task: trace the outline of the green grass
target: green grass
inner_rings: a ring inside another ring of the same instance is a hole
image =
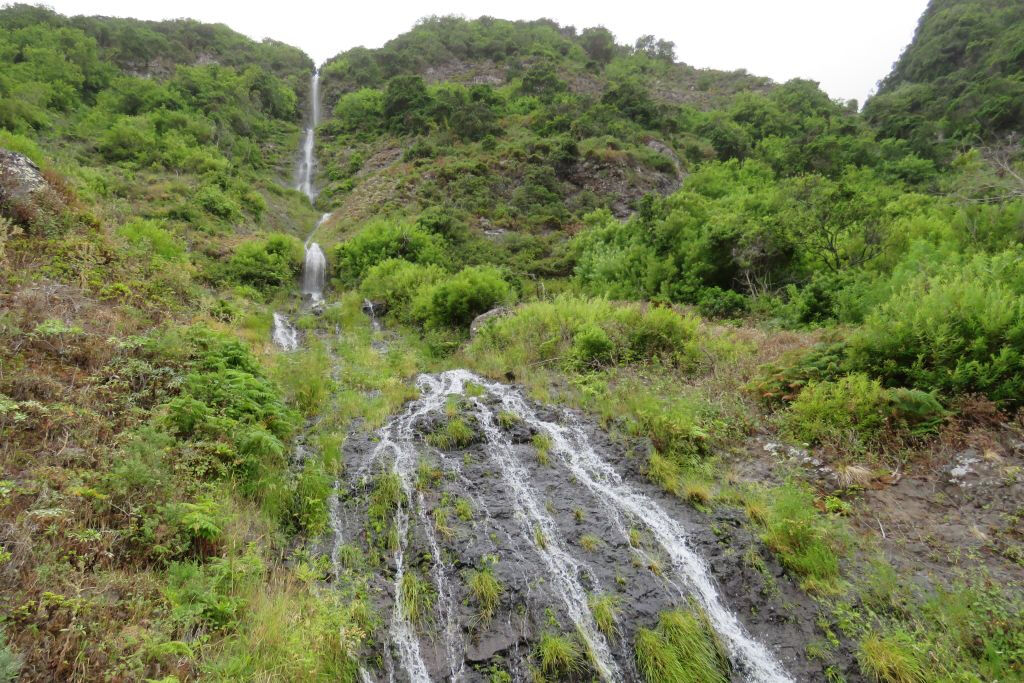
[[[477,439],[477,435],[462,417],[449,417],[445,423],[427,436],[427,443],[441,450],[453,450],[469,446]]]
[[[521,420],[519,416],[509,411],[503,410],[498,413],[497,418],[498,424],[504,429],[510,429],[518,424]]]
[[[915,639],[907,632],[900,630],[885,634],[871,633],[860,641],[857,654],[857,658],[861,671],[869,678],[880,683],[923,683],[928,679],[922,660],[922,655],[915,646]]]
[[[422,578],[414,571],[408,570],[403,575],[400,587],[400,598],[403,610],[412,623],[420,625],[427,623],[430,619],[434,603],[435,595],[432,587],[428,581]]]
[[[449,539],[454,536],[454,531],[450,525],[449,520],[449,508],[444,506],[439,506],[434,509],[432,514],[436,530],[444,537]]]
[[[442,476],[442,472],[438,466],[432,461],[426,458],[421,458],[417,465],[417,471],[416,488],[421,491],[425,491],[434,487],[440,480]]]
[[[536,653],[540,663],[541,672],[547,677],[554,677],[558,680],[563,680],[582,671],[584,667],[584,655],[576,639],[566,635],[546,632],[541,635],[536,647]]]
[[[455,503],[454,509],[457,517],[464,522],[470,522],[473,518],[473,510],[472,505],[468,499],[462,498],[458,498]]]
[[[579,540],[579,544],[586,552],[592,552],[599,548],[603,543],[601,539],[595,535],[587,533],[580,536]]]
[[[805,586],[818,592],[829,593],[837,590],[840,576],[839,557],[844,551],[849,539],[839,521],[833,517],[820,513],[814,505],[814,496],[810,491],[796,484],[786,484],[765,494],[764,499],[754,505],[757,516],[761,518],[762,540],[776,555],[782,564],[793,573],[804,580]]]
[[[695,606],[662,612],[655,629],[639,629],[635,637],[635,652],[638,669],[648,683],[729,683],[729,663],[721,644],[703,612]]]
[[[617,631],[616,624],[619,600],[618,597],[612,594],[593,594],[588,599],[588,603],[598,629],[610,640],[615,637]]]
[[[553,443],[551,437],[544,433],[537,433],[532,438],[532,443],[536,451],[538,462],[542,465],[549,465],[549,454]]]
[[[489,622],[499,604],[503,588],[495,576],[491,563],[486,563],[478,569],[471,570],[467,581],[467,585],[472,596],[478,607],[478,615],[483,622]]]
[[[542,550],[547,548],[547,540],[543,530],[540,525],[535,525],[534,530],[534,540],[536,545]]]

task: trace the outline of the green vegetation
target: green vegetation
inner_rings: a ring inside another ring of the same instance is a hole
[[[729,680],[729,661],[706,617],[698,607],[692,606],[661,613],[656,629],[641,628],[636,633],[635,650],[638,669],[649,683],[659,683],[663,681],[698,682],[724,682]]]
[[[539,660],[541,672],[546,676],[556,680],[568,678],[583,670],[586,660],[575,637],[546,632],[541,635],[536,647],[536,655]]]
[[[594,594],[589,597],[588,604],[593,615],[596,624],[604,636],[610,640],[616,636],[617,630],[618,599],[615,595],[609,594]]]
[[[836,582],[839,578],[839,558],[844,553],[845,541],[834,520],[819,514],[814,505],[813,493],[796,484],[788,484],[771,492],[771,498],[762,506],[748,507],[748,512],[763,529],[762,539],[775,553],[784,566],[803,580],[806,590],[827,593],[837,590]]]
[[[436,448],[443,450],[455,450],[463,448],[472,444],[479,438],[477,433],[469,425],[464,418],[456,416],[448,419],[426,437],[427,442]]]
[[[601,26],[579,31],[552,23],[432,17],[378,49],[352,48],[323,64],[316,208],[289,186],[314,64],[296,48],[195,22],[69,17],[25,4],[0,9],[0,144],[35,161],[45,183],[27,195],[0,172],[0,579],[0,680],[351,680],[381,652],[370,577],[395,571],[383,557],[404,545],[395,512],[415,504],[386,460],[353,492],[336,489],[346,438],[379,427],[418,391],[410,380],[420,372],[461,366],[523,387],[536,401],[568,405],[594,416],[626,452],[627,467],[702,513],[743,511],[758,542],[736,555],[776,590],[775,561],[818,602],[820,638],[806,648],[830,678],[838,675],[836,652],[854,653],[861,675],[876,681],[1016,680],[1023,664],[1021,587],[1004,570],[1019,559],[1019,511],[1003,511],[1003,528],[969,528],[981,545],[951,549],[920,528],[934,578],[908,569],[904,549],[873,516],[874,488],[948,465],[950,454],[974,447],[1008,487],[1019,477],[1007,444],[1017,442],[1024,392],[1024,154],[1017,131],[1024,122],[1024,12],[1012,0],[931,0],[913,41],[862,113],[800,78],[786,83],[676,64],[673,44],[648,35],[627,47]],[[692,604],[663,614],[654,629],[620,622],[618,597],[604,592],[588,600],[601,633],[635,643],[637,666],[648,681],[728,681],[729,665],[705,616]],[[412,498],[425,500],[445,559],[456,539],[483,528],[470,499],[455,498],[425,445]],[[586,639],[560,632],[554,615],[528,656],[538,678],[584,680],[595,672]],[[471,383],[422,438],[439,451],[464,450],[482,437],[469,408],[494,397]],[[322,308],[300,308],[296,288],[304,256],[302,240],[323,210],[333,214],[316,232],[328,256],[329,287]],[[430,558],[410,556],[396,597],[413,622],[427,632],[437,597],[425,574]],[[485,630],[503,601],[494,557],[465,575],[467,595]],[[333,505],[363,506],[366,531],[324,556]],[[282,354],[269,343],[272,313],[283,312],[304,332],[302,349]],[[634,569],[660,573],[665,561],[642,531],[628,530]],[[805,445],[820,477],[792,464],[766,440]],[[991,511],[978,486],[958,512],[968,524]],[[551,435],[537,432],[530,442],[541,467],[552,464]],[[596,559],[604,541],[577,530],[579,548]],[[372,332],[360,306],[372,300],[384,329]],[[500,410],[497,424],[518,440],[517,416]],[[555,544],[539,525],[531,530],[536,547]],[[503,661],[480,673],[508,681]],[[475,317],[499,309],[469,338]],[[772,483],[748,481],[769,470]]]
[[[478,613],[481,621],[486,622],[490,621],[500,602],[503,589],[500,583],[494,574],[493,567],[496,562],[496,558],[485,558],[479,569],[470,570],[467,582],[467,586],[478,608]]]
[[[422,625],[431,619],[435,596],[433,589],[429,581],[423,578],[414,571],[410,570],[403,575],[400,586],[399,597],[405,614],[413,623]]]
[[[973,140],[991,138],[1008,131],[1019,130],[1024,118],[1024,90],[1020,70],[1021,40],[1024,9],[1012,0],[999,0],[995,2],[932,0],[921,19],[912,43],[905,50],[891,72],[880,84],[878,95],[869,101],[865,114],[873,124],[890,135],[907,139],[924,152],[934,149],[935,139],[950,141],[939,146],[937,152],[950,152],[955,140]]]

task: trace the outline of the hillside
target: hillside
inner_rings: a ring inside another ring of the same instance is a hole
[[[1013,1],[981,1],[947,0],[931,2],[921,19],[914,37],[865,109],[868,119],[886,133],[912,140],[917,148],[940,147],[945,139],[975,145],[1009,134],[1019,134],[1024,121],[1024,7]]]
[[[1023,17],[1016,3],[932,0],[911,43],[865,108],[832,100],[813,82],[691,68],[654,35],[622,46],[608,30],[486,18],[429,17],[379,49],[353,48],[317,67],[299,48],[253,41],[220,24],[65,16],[25,4],[0,9],[0,648],[0,681],[598,681],[1013,681],[1024,674],[1024,156],[1017,136]]]

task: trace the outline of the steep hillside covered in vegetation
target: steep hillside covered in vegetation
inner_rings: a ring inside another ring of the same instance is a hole
[[[885,133],[909,139],[918,149],[948,152],[955,143],[982,144],[1008,134],[1020,134],[1024,121],[1024,6],[1012,0],[998,1],[945,0],[931,2],[921,19],[912,43],[907,47],[866,108],[866,116]]]
[[[932,0],[913,41],[862,113],[802,79],[780,84],[742,72],[699,70],[677,62],[673,44],[650,36],[624,47],[605,29],[494,19],[428,18],[379,49],[352,48],[317,67],[298,49],[197,22],[71,17],[20,4],[0,10],[0,587],[0,681],[380,680],[563,681],[1010,681],[1024,676],[1024,450],[1024,154],[1016,135],[1022,18],[1016,3]],[[290,188],[315,103],[312,197]],[[307,277],[326,252],[327,283]]]

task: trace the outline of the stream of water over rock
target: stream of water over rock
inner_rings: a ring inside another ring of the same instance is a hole
[[[528,679],[530,650],[540,635],[553,629],[577,635],[588,654],[594,676],[604,681],[641,680],[631,649],[633,629],[653,626],[660,611],[693,602],[700,605],[728,651],[736,679],[761,683],[792,680],[770,649],[749,634],[721,596],[707,564],[690,545],[687,529],[655,500],[625,479],[592,441],[587,426],[570,413],[531,405],[516,388],[486,380],[463,369],[421,376],[416,381],[421,394],[371,438],[346,449],[346,473],[337,481],[331,511],[335,538],[332,556],[337,564],[340,545],[365,536],[365,508],[373,484],[382,473],[397,475],[403,494],[393,518],[398,540],[383,571],[380,610],[390,615],[383,652],[389,679],[414,681],[487,680],[481,672],[498,660],[519,680]],[[465,583],[465,574],[489,560],[504,589],[500,607],[489,623],[481,622]],[[424,438],[444,422],[451,397],[457,395],[476,434],[475,444],[452,451],[438,450]],[[435,596],[430,624],[413,623],[400,600],[403,577],[411,571],[429,581]],[[608,639],[598,627],[589,603],[592,595],[616,594],[619,606],[620,637]],[[434,511],[460,498],[468,501],[475,512],[472,522],[453,533],[439,530]],[[441,471],[437,490],[423,487],[419,472],[426,461]],[[550,462],[539,463],[532,441],[539,433],[551,440]],[[578,540],[585,533],[601,539],[600,549],[586,551]],[[656,560],[665,566],[656,572],[649,569]],[[638,531],[645,541],[635,546]]]

